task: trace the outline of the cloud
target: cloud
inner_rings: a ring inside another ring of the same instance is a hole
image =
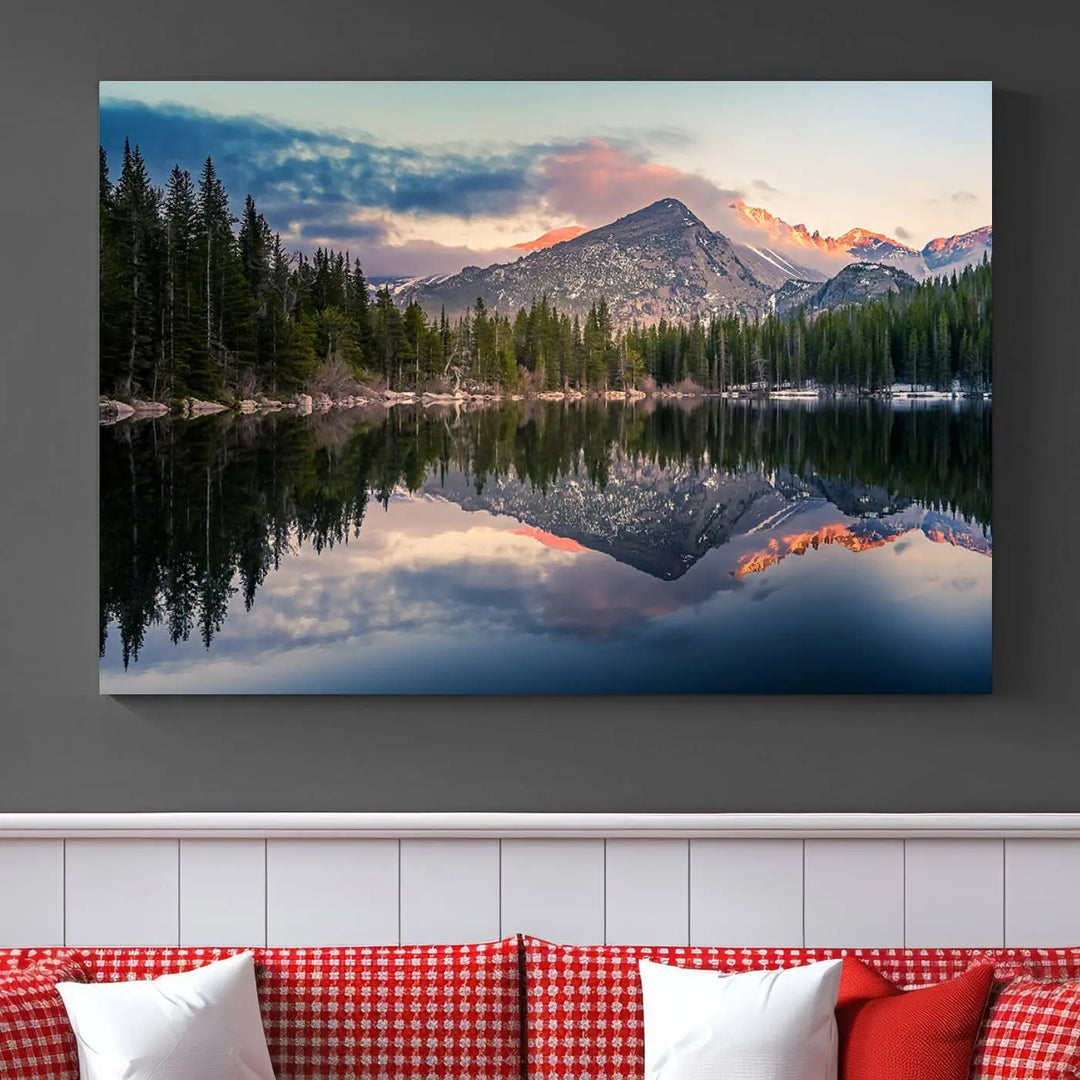
[[[349,209],[372,206],[403,213],[453,214],[466,218],[479,214],[509,214],[536,201],[535,167],[539,154],[549,147],[513,146],[502,152],[469,154],[382,145],[329,133],[307,131],[252,117],[222,117],[178,106],[149,107],[139,103],[103,102],[100,114],[100,135],[115,170],[125,137],[139,146],[154,181],[161,185],[175,163],[190,170],[196,179],[208,152],[237,209],[244,196],[250,193],[273,226],[285,231],[292,220],[308,225],[327,221],[326,208]]]
[[[644,132],[625,131],[589,141],[510,144],[494,150],[383,145],[369,138],[300,129],[267,118],[221,116],[177,105],[154,106],[105,99],[100,110],[100,134],[115,175],[125,137],[140,148],[153,181],[161,186],[176,163],[197,178],[209,153],[237,214],[247,193],[288,246],[310,251],[318,245],[350,250],[372,275],[453,272],[468,264],[512,261],[520,254],[511,247],[563,224],[599,226],[666,196],[681,199],[710,226],[724,231],[730,217],[729,204],[741,195],[706,178],[652,160],[646,147],[678,143],[690,137],[676,128]]]
[[[551,152],[540,163],[539,170],[545,201],[555,211],[574,221],[591,226],[601,225],[665,197],[678,198],[707,223],[722,215],[726,206],[741,196],[740,192],[722,188],[705,177],[651,161],[630,149],[605,140],[593,139],[579,145]]]
[[[751,182],[756,189],[769,193],[773,193],[780,194],[779,189],[776,188],[763,179],[755,179]]]
[[[970,191],[964,190],[960,190],[952,193],[949,197],[951,201],[957,205],[973,205],[979,201],[977,195]]]
[[[913,234],[901,225],[895,226],[893,231],[896,238],[906,241],[913,239]]]

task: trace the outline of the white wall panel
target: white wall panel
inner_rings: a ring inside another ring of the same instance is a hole
[[[1010,839],[1005,841],[1005,944],[1011,946],[1080,946],[1080,839]]]
[[[499,879],[500,853],[498,840],[438,839],[412,839],[401,841],[401,942],[406,943],[452,943],[493,940],[500,936]]]
[[[902,947],[904,942],[903,840],[828,840],[805,841],[804,918],[804,936],[806,946],[839,946]]]
[[[261,840],[186,840],[180,840],[180,941],[181,945],[238,946],[264,945],[266,938],[266,842]]]
[[[65,911],[65,944],[78,946],[109,945],[177,945],[179,940],[179,886],[178,877],[179,841],[174,839],[74,839],[66,842],[65,857],[66,896]]]
[[[606,885],[605,889],[606,939],[607,943],[676,945],[689,943],[688,841],[659,839],[617,839],[606,841]]]
[[[503,934],[522,932],[557,942],[578,943],[599,943],[604,941],[604,840],[513,839],[502,842],[501,904]]]
[[[63,945],[64,941],[63,890],[64,872],[64,841],[60,839],[0,839],[0,947]]]
[[[1001,946],[1004,942],[1004,841],[993,839],[967,839],[959,840],[917,839],[905,841],[905,944],[909,947],[982,947]]]
[[[399,842],[394,840],[267,840],[266,874],[267,916],[267,944],[272,946],[356,944],[391,944],[399,941],[399,903],[398,882]]]
[[[803,944],[803,841],[781,840],[702,839],[691,841],[690,877],[691,943],[695,945],[797,947]]]
[[[680,837],[676,817],[656,816],[640,836],[616,826],[609,838],[593,837],[575,815],[560,815],[549,836],[463,836],[456,817],[447,826],[448,835],[393,838],[379,821],[358,837],[353,823],[307,836],[207,828],[197,815],[187,826],[145,823],[134,832],[94,825],[82,834],[63,839],[55,814],[31,829],[22,816],[11,828],[0,823],[0,947],[71,945],[359,944],[480,940],[520,931],[562,941],[766,945],[900,946],[1080,945],[1080,826],[1048,815],[1021,815],[1000,825],[943,821],[935,827],[899,819],[891,838],[878,818],[861,832],[846,820],[827,836],[811,821],[800,839],[795,826],[751,836],[738,822],[727,836],[691,821]],[[527,833],[544,824],[529,817]]]

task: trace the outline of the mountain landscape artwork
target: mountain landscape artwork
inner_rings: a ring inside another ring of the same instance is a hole
[[[102,693],[448,694],[990,693],[993,532],[991,528],[992,294],[991,86],[984,82],[267,82],[102,82],[100,89],[100,688]]]

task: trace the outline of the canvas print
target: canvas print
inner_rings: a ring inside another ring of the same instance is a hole
[[[991,691],[991,486],[992,338],[991,84],[983,82],[201,82],[104,82],[100,88],[100,688],[103,693],[414,694],[985,693]]]

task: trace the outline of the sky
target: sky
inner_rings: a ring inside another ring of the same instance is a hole
[[[155,183],[162,186],[175,163],[197,176],[207,155],[212,156],[237,213],[248,193],[289,248],[307,250],[330,245],[360,257],[369,276],[449,272],[520,257],[512,248],[559,226],[597,227],[664,197],[678,197],[709,226],[736,239],[759,240],[731,207],[737,200],[834,237],[856,226],[897,237],[913,247],[991,223],[991,84],[987,82],[318,82],[102,82],[99,132],[115,179],[125,138],[139,146]]]

